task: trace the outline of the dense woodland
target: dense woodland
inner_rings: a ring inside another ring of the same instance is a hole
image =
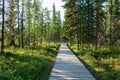
[[[42,5],[42,1],[40,0],[0,0],[0,28],[1,34],[0,32],[0,37],[1,45],[0,43],[1,48],[0,55],[0,80],[47,80],[48,78],[54,63],[56,54],[58,53],[59,43],[61,40],[61,28],[62,24],[60,12],[56,10],[55,4],[53,4],[53,10],[51,11],[47,9],[49,8],[43,8]],[[52,18],[51,16],[52,13]]]
[[[120,6],[120,1],[118,0],[62,0],[66,2],[65,6],[64,6],[66,9],[65,16],[64,27],[65,25],[64,30],[67,30],[65,37],[66,35],[69,39],[69,41],[71,44],[76,37],[77,48],[79,49],[79,43],[82,47],[83,44],[86,44],[86,47],[89,48],[91,47],[90,44],[93,46],[97,47],[95,48],[97,49],[104,45],[109,45],[110,47],[114,45],[117,46],[119,46],[120,44],[119,40],[120,40],[119,34],[120,34],[119,28],[120,26],[120,9],[119,4]]]
[[[1,50],[5,49],[4,48],[4,46],[11,46],[20,47],[24,48],[24,45],[28,45],[29,48],[32,44],[34,46],[39,43],[38,42],[42,45],[43,42],[49,42],[53,41],[57,42],[60,41],[61,35],[60,36],[61,28],[61,20],[60,11],[56,11],[55,6],[55,4],[53,4],[52,18],[50,18],[50,12],[52,12],[47,9],[49,8],[43,8],[42,5],[42,1],[38,0],[4,0],[2,1],[1,2],[1,14],[3,14],[1,23],[2,27],[2,39],[1,37],[2,45]]]
[[[120,80],[119,73],[120,75],[120,0],[63,0],[65,3],[64,8],[66,9],[65,14],[65,20],[63,24],[63,39],[67,39],[69,40],[71,49],[75,52],[76,56],[78,56],[88,68],[96,78],[98,80]]]
[[[65,9],[65,16],[63,22],[61,19],[60,11],[56,11],[55,3],[53,6],[53,10],[51,11],[46,8],[42,8],[42,0],[0,0],[0,32],[1,30],[0,37],[1,45],[0,64],[0,79],[11,80],[31,80],[29,79],[36,80],[47,80],[49,76],[50,72],[55,60],[60,42],[69,43],[68,47],[69,46],[74,52],[83,62],[90,70],[97,80],[120,80],[120,0],[62,0],[65,4],[61,6]],[[39,72],[40,74],[42,76],[39,76]],[[26,75],[30,75],[29,77]]]

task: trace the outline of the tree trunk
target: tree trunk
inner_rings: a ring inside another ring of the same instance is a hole
[[[99,40],[99,36],[98,38],[99,34],[99,26],[100,28],[99,21],[99,2],[97,0],[96,5],[96,49],[97,49],[100,47],[99,42],[100,44]]]
[[[30,34],[31,36],[30,31],[30,8],[28,6],[28,46],[30,49],[30,44],[31,40],[29,39],[31,39]],[[28,0],[28,4],[29,3],[31,2]]]
[[[112,41],[112,0],[110,2],[111,5],[110,10],[110,40],[109,45],[110,43],[110,47],[111,49]]]
[[[14,34],[10,36],[11,40],[10,41],[10,46],[15,46],[15,38]]]
[[[18,6],[17,4],[18,8],[18,45],[20,48],[20,31],[19,20],[19,0],[18,1]]]
[[[88,40],[87,41],[87,48],[90,48],[90,41],[89,43],[90,39],[90,13],[89,8],[90,10],[89,6],[90,8],[90,2],[91,1],[87,0],[88,7],[87,14],[88,15],[88,19],[87,23],[88,29],[87,34],[88,32],[87,36]]]
[[[4,0],[3,0],[3,4],[2,7],[3,5],[2,16],[2,40],[1,47],[1,51],[4,52]]]
[[[23,49],[24,47],[23,34],[24,36],[23,29],[24,28],[23,25],[24,27],[23,23],[24,19],[23,18],[24,11],[24,7],[22,3],[22,18],[21,22],[22,26],[21,27],[21,45]]]
[[[35,19],[34,23],[33,34],[34,35],[33,42],[33,46],[36,46],[36,38],[35,40],[36,37],[35,32],[36,20],[35,18],[34,21]]]
[[[78,33],[76,35],[76,49],[79,50],[79,44]]]
[[[70,47],[72,44],[72,38],[71,33],[69,37]]]

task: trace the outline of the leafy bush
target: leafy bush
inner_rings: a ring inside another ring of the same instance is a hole
[[[120,71],[116,71],[112,70],[114,71],[110,71],[103,74],[104,78],[103,76],[102,80],[109,80],[107,79],[112,80],[120,80]]]
[[[3,70],[5,71],[1,70],[0,71],[0,80],[8,80],[11,75],[9,70]]]
[[[30,62],[21,64],[20,66],[17,66],[14,72],[14,76],[20,76],[22,78],[27,80],[28,79],[35,79],[39,77],[39,73],[41,72],[43,66],[42,63],[36,60],[30,60]]]
[[[97,51],[93,51],[92,55],[96,60],[100,60],[102,58],[106,58],[110,57],[111,53],[111,51],[105,51],[95,50]]]
[[[103,48],[101,48],[98,50],[93,51],[92,54],[92,55],[96,60],[100,60],[102,58],[108,58],[113,57],[114,58],[119,56],[117,56],[120,52],[120,50],[119,49],[111,48],[113,49],[105,48],[101,47]]]

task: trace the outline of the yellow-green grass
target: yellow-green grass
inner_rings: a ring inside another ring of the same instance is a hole
[[[51,45],[43,46],[31,47],[30,49],[26,48],[22,49],[23,48],[13,48],[15,47],[7,48],[5,49],[5,53],[0,55],[0,80],[48,80],[50,73],[55,61],[56,56],[58,52],[59,44],[51,43]]]
[[[95,77],[97,80],[120,80],[120,50],[119,48],[115,49],[117,48],[114,48],[110,50],[109,47],[104,47],[104,46],[97,50],[92,49],[76,50],[76,48],[74,47],[76,47],[74,43],[71,47],[70,45],[71,48],[78,57],[85,65]]]

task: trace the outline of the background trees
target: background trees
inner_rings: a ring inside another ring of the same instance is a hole
[[[65,3],[64,8],[66,9],[65,13],[65,17],[64,28],[67,34],[66,37],[67,39],[69,35],[70,44],[75,41],[76,38],[77,49],[79,49],[79,43],[83,49],[84,45],[85,47],[90,48],[92,46],[96,47],[96,49],[97,49],[104,45],[108,45],[111,46],[115,44],[116,42],[115,38],[116,39],[119,38],[115,35],[119,35],[119,29],[117,30],[115,30],[118,25],[116,26],[117,23],[116,23],[118,18],[115,17],[116,15],[119,16],[119,12],[118,7],[119,1],[117,0],[113,1],[113,0],[80,0],[71,0],[73,1],[67,0],[63,0]]]
[[[60,41],[60,34],[61,28],[61,24],[60,11],[57,12],[55,8],[55,4],[53,4],[52,18],[52,27],[51,25],[52,31],[52,40],[56,42]]]
[[[119,12],[120,14],[119,5],[119,0],[112,1],[110,0],[63,0],[65,3],[64,8],[66,9],[65,14],[65,18],[63,31],[65,31],[64,33],[64,37],[65,39],[69,39],[70,44],[72,44],[72,42],[76,42],[77,44],[76,46],[78,50],[80,45],[82,49],[84,47],[90,48],[92,46],[96,47],[96,49],[104,45],[108,44],[111,46],[115,44],[115,45],[119,45],[119,19]],[[13,0],[9,1],[4,1],[9,5],[4,7],[7,7],[4,14],[5,16],[5,28],[1,28],[6,30],[5,31],[5,40],[7,44],[5,45],[23,47],[27,44],[29,48],[31,44],[34,46],[40,42],[41,45],[44,41],[47,42],[53,41],[57,42],[60,41],[62,37],[61,38],[62,28],[62,24],[60,12],[55,10],[55,4],[53,4],[52,18],[50,18],[50,12],[46,7],[45,9],[40,5],[42,5],[42,1],[36,0]]]
[[[4,10],[4,0],[2,1],[2,8],[0,8],[1,9],[1,12],[0,13],[2,13],[2,22],[0,22],[0,24],[2,24],[2,41],[1,41],[1,51],[3,51],[4,52],[4,12],[6,11]],[[1,17],[1,14],[0,14]],[[1,2],[0,3],[1,3]],[[1,4],[0,4],[1,5]]]
[[[9,37],[9,45],[11,46],[15,46],[15,35],[16,37],[15,33],[16,35],[15,26],[15,16],[16,18],[15,13],[15,4],[14,0],[9,0],[8,2],[9,6],[8,7],[9,9],[8,14],[7,21],[8,25],[7,23]]]
[[[64,6],[66,8],[65,15],[65,25],[64,23],[66,35],[68,36],[70,44],[71,46],[72,40],[72,36],[73,38],[74,31],[76,27],[76,22],[75,24],[76,20],[75,19],[76,15],[76,11],[75,13],[76,9],[76,5],[75,4],[76,0],[65,0],[67,1],[63,0],[64,1],[66,2]]]
[[[120,24],[120,8],[119,4],[120,6],[120,1],[118,0],[114,0],[116,1],[113,1],[111,6],[112,8],[112,13],[111,11],[112,15],[111,18],[112,16],[111,23],[112,23],[111,26],[113,26],[113,36],[112,34],[113,38],[112,36],[113,44],[116,44],[118,47],[120,45],[120,41],[119,43],[120,37],[120,28],[119,30]]]
[[[43,8],[42,5],[42,0],[9,0],[2,0],[4,1],[0,1],[1,4],[0,5],[1,6],[0,9],[1,14],[0,15],[2,17],[1,20],[1,24],[2,28],[0,30],[2,31],[1,34],[1,50],[5,49],[4,48],[4,39],[5,41],[5,47],[9,47],[13,46],[15,47],[19,47],[23,48],[28,46],[30,49],[30,46],[35,46],[39,45],[43,46],[41,45],[45,42],[51,43],[49,42],[53,41],[57,42],[60,41],[61,37],[61,18],[60,11],[56,11],[55,9],[55,5],[54,3],[52,14],[53,12],[53,18],[51,19],[50,11],[46,8]],[[4,3],[6,4],[8,5],[4,5]]]

